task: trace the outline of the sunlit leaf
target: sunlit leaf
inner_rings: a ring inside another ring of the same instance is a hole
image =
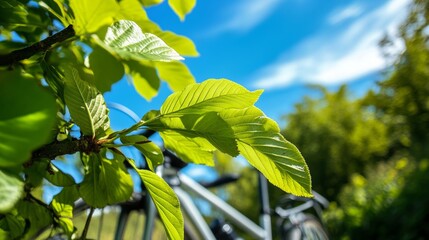
[[[104,207],[107,205],[125,201],[129,199],[133,190],[133,184],[132,179],[122,163],[119,159],[114,159],[110,160],[99,154],[92,153],[88,163],[88,171],[85,175],[83,182],[80,184],[79,191],[80,195],[86,203],[93,207],[100,208]]]
[[[140,0],[141,3],[145,6],[150,6],[159,4],[163,2],[165,0]]]
[[[173,10],[179,17],[182,21],[183,21],[186,15],[192,11],[196,4],[196,0],[168,0],[168,2],[170,6]]]
[[[296,147],[292,144],[284,139],[280,133],[278,125],[272,120],[266,117],[260,110],[255,107],[239,110],[229,110],[221,113],[222,118],[231,125],[234,130],[240,152],[249,162],[252,165],[264,174],[271,183],[285,191],[300,196],[312,196],[311,191],[311,180],[309,171],[304,159]]]
[[[81,35],[85,33],[94,33],[102,26],[111,24],[119,6],[115,0],[70,0],[70,6],[73,11],[75,18],[74,28],[77,35]]]
[[[9,210],[13,208],[13,207],[20,198],[23,192],[24,183],[21,181],[19,177],[6,172],[2,170],[0,170],[0,203],[1,201],[0,208],[0,213],[4,213],[9,211]]]
[[[124,136],[120,138],[123,143],[133,143],[133,146],[136,148],[145,156],[147,164],[152,171],[154,170],[156,166],[160,165],[164,162],[164,158],[161,149],[154,143],[149,141],[145,136],[139,135],[135,135],[131,136]]]
[[[155,23],[150,20],[147,15],[145,10],[141,7],[141,3],[137,0],[124,0],[119,2],[120,8],[120,14],[119,19],[123,19],[132,21],[134,22],[141,28],[142,32],[154,33],[155,32],[161,31],[160,27]]]
[[[162,31],[160,27],[149,19],[145,11],[138,0],[124,0],[119,2],[120,8],[120,18],[123,19],[129,20],[134,22],[141,28],[142,32],[154,34],[181,55],[186,56],[198,56],[199,54],[192,40],[184,36],[179,35],[169,31]]]
[[[173,91],[181,91],[187,86],[191,84],[196,83],[194,77],[185,64],[181,62],[177,61],[171,62],[156,62],[155,65],[159,75],[161,79],[167,82],[170,87]]]
[[[137,22],[140,20],[149,20],[149,19],[146,12],[139,1],[140,0],[122,0],[119,2],[120,10],[119,16],[123,19],[129,20],[132,21]]]
[[[179,53],[180,55],[185,56],[195,56],[193,57],[199,56],[199,54],[193,41],[188,38],[174,33],[169,31],[157,31],[153,33],[156,35],[164,41],[167,45],[171,47]]]
[[[125,59],[161,61],[183,60],[183,58],[173,49],[163,42],[160,38],[153,34],[149,33],[143,33],[140,27],[135,22],[127,20],[121,20],[116,22],[108,28],[104,41],[108,48],[109,49]]]
[[[228,109],[239,109],[246,108],[253,105],[260,95],[261,91],[251,92],[239,85],[228,80],[216,80],[208,80],[200,84],[193,84],[188,86],[182,91],[176,92],[169,96],[162,106],[158,116],[153,119],[145,121],[144,125],[150,128],[161,132],[166,146],[177,154],[186,161],[212,165],[214,160],[207,154],[217,149],[232,156],[238,155],[237,145],[232,127],[220,117],[219,113]],[[200,148],[198,152],[202,154],[202,157],[196,157],[195,153],[187,150]],[[173,131],[179,134],[168,134],[166,132],[170,133]]]
[[[111,86],[122,78],[124,74],[124,68],[121,62],[104,49],[100,47],[94,47],[93,50],[89,56],[89,60],[90,68],[92,69],[94,74],[95,84],[98,90],[103,93],[111,90]]]
[[[262,92],[261,90],[251,92],[240,85],[231,81],[224,79],[209,79],[200,84],[189,85],[182,91],[174,93],[168,97],[161,107],[160,112],[163,115],[167,115],[171,116],[175,115],[180,116],[184,114],[202,114],[208,112],[220,112],[229,109],[240,109],[251,106],[256,102]]]
[[[77,70],[73,68],[67,68],[65,74],[65,100],[70,112],[72,118],[80,128],[83,134],[89,136],[99,136],[110,127],[110,123],[108,116],[108,111],[101,93],[93,86],[89,83],[81,79]]]
[[[56,108],[55,100],[49,92],[42,88],[34,81],[27,79],[20,75],[19,71],[8,72],[0,72],[0,107],[1,111],[0,118],[0,167],[17,166],[30,159],[31,152],[44,144],[48,141],[55,122]]]
[[[79,196],[76,187],[65,187],[60,193],[55,196],[50,204],[50,206],[58,218],[55,219],[58,225],[59,224],[66,234],[70,236],[74,232],[73,215],[74,202]]]
[[[218,149],[233,156],[238,156],[238,149],[235,140],[234,133],[230,126],[215,112],[209,112],[201,115],[189,114],[179,117],[160,117],[159,120],[151,121],[145,124],[147,126],[160,132],[163,132],[167,130],[171,130],[176,132],[183,136],[178,139],[172,139],[175,135],[168,137],[175,142],[182,140],[184,136],[189,141],[191,141],[199,146],[204,151],[209,151],[211,152]],[[179,154],[183,152],[178,149],[172,149],[181,157],[185,159],[190,159],[189,157]],[[177,146],[177,144],[170,144],[167,140],[165,144],[170,147]],[[193,154],[184,152],[185,155]],[[207,164],[213,165],[212,161]],[[161,135],[165,136],[166,134]]]
[[[202,164],[210,166],[214,166],[213,155],[214,148],[212,145],[206,146],[201,146],[207,143],[204,141],[194,141],[194,138],[185,136],[171,130],[163,130],[160,134],[164,142],[165,147],[175,152],[183,161],[198,164]]]
[[[160,85],[160,80],[155,69],[155,68],[149,66],[141,62],[130,60],[125,63],[127,67],[127,73],[132,79],[133,84],[138,93],[146,99],[146,100],[150,100],[157,95]]]
[[[164,225],[167,235],[169,239],[184,239],[184,223],[179,201],[173,190],[171,188],[163,179],[154,173],[148,170],[141,170],[136,168],[133,163],[131,163],[141,178],[158,211],[160,217]]]

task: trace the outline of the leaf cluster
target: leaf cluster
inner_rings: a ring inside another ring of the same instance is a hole
[[[31,238],[42,229],[50,227],[52,235],[59,233],[72,238],[78,237],[72,220],[74,201],[81,197],[93,210],[129,200],[134,185],[129,171],[137,172],[156,207],[169,239],[183,239],[183,220],[178,199],[170,186],[154,172],[164,161],[161,148],[143,136],[134,133],[138,130],[153,130],[160,133],[165,146],[186,162],[213,165],[213,154],[217,149],[233,157],[242,155],[274,184],[283,190],[302,196],[311,196],[311,182],[308,168],[298,149],[281,135],[278,125],[254,105],[263,91],[250,91],[228,79],[210,79],[198,84],[182,60],[184,56],[198,56],[198,52],[190,39],[162,29],[148,18],[145,8],[163,1],[113,0],[82,0],[10,1],[0,0],[0,22],[2,27],[0,47],[1,52],[0,87],[0,236],[12,239]],[[157,95],[161,80],[167,82],[174,93],[167,98],[159,110],[149,111],[138,123],[119,131],[111,130],[109,111],[103,96],[113,84],[125,77],[129,78],[140,95],[148,101]],[[52,161],[71,154],[80,160],[83,181],[78,182]],[[196,1],[169,0],[168,4],[181,20],[194,8]],[[140,151],[147,161],[147,168],[142,169],[121,150],[121,146],[130,146]],[[62,187],[61,191],[48,204],[41,198],[40,189],[47,183]],[[87,224],[80,239],[86,239]],[[23,46],[18,42],[23,42],[30,47]]]

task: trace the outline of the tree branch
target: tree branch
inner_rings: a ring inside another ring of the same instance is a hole
[[[68,27],[53,35],[48,37],[45,39],[32,45],[22,49],[15,50],[9,53],[4,55],[0,55],[0,66],[6,66],[11,65],[22,60],[27,59],[39,52],[43,52],[48,50],[53,44],[57,43],[62,42],[70,38],[75,36],[75,32],[72,24],[68,26]]]
[[[89,152],[93,151],[97,148],[94,143],[91,139],[84,138],[82,139],[75,139],[58,142],[53,142],[49,144],[43,146],[32,153],[32,159],[43,158],[54,159],[55,157],[67,154],[72,154],[78,152]]]

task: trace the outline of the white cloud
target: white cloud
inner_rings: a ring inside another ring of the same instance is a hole
[[[266,89],[284,87],[297,82],[315,83],[324,84],[338,84],[347,82],[380,70],[385,67],[385,61],[378,46],[379,41],[385,33],[393,34],[404,18],[409,0],[391,0],[378,8],[361,16],[352,22],[341,31],[332,28],[311,38],[306,40],[292,51],[285,53],[288,57],[267,66],[258,72],[256,79],[254,82],[254,87]],[[333,34],[336,30],[337,34]]]
[[[351,5],[343,9],[334,11],[328,18],[328,22],[333,25],[337,24],[344,21],[354,18],[360,15],[363,11],[363,7],[361,5],[353,4],[355,5]]]
[[[241,0],[236,4],[229,8],[226,13],[225,22],[221,23],[217,23],[215,28],[209,30],[207,35],[214,35],[219,34],[225,32],[230,32],[235,31],[244,32],[249,30],[256,26],[267,18],[274,11],[276,6],[282,1],[280,0]]]

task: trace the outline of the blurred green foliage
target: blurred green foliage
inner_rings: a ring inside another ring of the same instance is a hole
[[[363,107],[359,100],[350,100],[346,86],[342,86],[337,92],[331,93],[321,86],[317,88],[323,93],[320,98],[315,99],[307,97],[295,106],[295,111],[287,116],[287,126],[282,133],[299,147],[311,170],[313,188],[330,200],[335,200],[337,194],[348,181],[350,176],[354,173],[362,173],[365,167],[380,161],[386,152],[388,144],[388,139],[386,126],[376,118],[374,112]]]
[[[389,128],[391,145],[398,150],[401,148],[410,153],[418,159],[426,157],[429,155],[429,109],[429,1],[425,0],[415,0],[413,5],[411,5],[409,15],[406,21],[399,29],[399,38],[395,39],[386,38],[381,43],[382,47],[386,48],[398,41],[404,44],[405,50],[398,55],[393,57],[393,66],[387,73],[387,78],[379,83],[380,89],[376,92],[369,92],[365,100],[367,104],[374,106],[380,119],[382,119]]]
[[[386,79],[380,82],[378,91],[370,91],[363,100],[363,104],[373,109],[378,119],[386,126],[388,135],[388,150],[384,156],[385,162],[379,164],[376,168],[367,170],[364,175],[353,174],[350,183],[338,194],[338,203],[333,203],[325,215],[332,236],[338,239],[427,239],[429,235],[429,193],[426,188],[429,181],[429,56],[429,0],[415,0],[410,8],[409,16],[399,30],[399,37],[395,39],[384,38],[381,44],[383,48],[389,47],[396,41],[402,42],[405,48],[399,54],[391,56],[392,66],[387,72]]]
[[[429,235],[429,193],[425,190],[429,181],[429,160],[424,160],[417,164],[409,159],[403,158],[403,159],[382,163],[374,169],[369,169],[366,173],[367,177],[358,174],[354,174],[351,179],[351,183],[344,188],[340,193],[338,203],[333,203],[325,215],[325,219],[328,224],[330,234],[337,239],[423,239]]]

